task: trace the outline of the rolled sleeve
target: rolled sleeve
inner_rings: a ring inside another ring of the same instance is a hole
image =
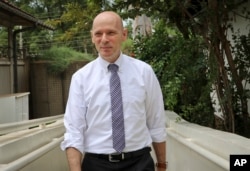
[[[167,137],[166,132],[166,128],[162,129],[163,128],[159,128],[157,129],[151,129],[150,131],[151,137],[153,142],[162,142],[166,141],[166,135]]]
[[[64,141],[62,141],[61,146],[61,148],[63,151],[67,149],[66,148],[70,147],[74,147],[75,148],[82,153],[83,153],[84,149],[83,143],[80,142],[83,142],[82,138],[79,137],[82,137],[78,134],[69,133],[65,133],[64,136]]]

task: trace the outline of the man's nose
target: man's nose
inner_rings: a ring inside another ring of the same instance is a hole
[[[107,42],[108,40],[107,34],[104,33],[101,38],[102,43],[103,42]]]

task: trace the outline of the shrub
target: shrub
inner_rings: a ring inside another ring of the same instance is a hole
[[[94,58],[92,55],[78,52],[74,50],[67,47],[56,47],[54,46],[47,50],[45,50],[39,59],[45,60],[49,60],[50,62],[48,66],[48,70],[49,72],[57,74],[62,72],[66,70],[70,64],[71,64],[77,61],[90,61],[94,59]]]

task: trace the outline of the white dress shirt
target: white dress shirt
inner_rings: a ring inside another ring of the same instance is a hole
[[[109,82],[111,73],[109,72],[107,66],[110,64],[99,56],[98,58],[86,65],[75,73],[72,77],[67,105],[64,118],[64,123],[66,130],[64,137],[64,141],[60,144],[63,151],[68,147],[73,147],[77,149],[82,153],[86,152],[106,154],[110,154],[115,152],[112,146],[112,135],[111,108]],[[122,91],[125,127],[125,138],[126,144],[124,152],[134,151],[151,145],[152,142],[164,142],[166,139],[165,116],[162,94],[159,83],[150,65],[137,59],[121,54],[115,63],[119,66],[118,72],[121,82],[121,87]]]

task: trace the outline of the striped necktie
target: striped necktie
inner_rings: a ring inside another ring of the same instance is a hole
[[[123,111],[122,94],[121,90],[120,79],[117,73],[118,67],[116,64],[110,64],[108,67],[109,71],[111,71],[110,84],[111,107],[112,117],[112,133],[113,143],[113,147],[117,152],[121,153],[125,146],[125,139],[124,122]]]

